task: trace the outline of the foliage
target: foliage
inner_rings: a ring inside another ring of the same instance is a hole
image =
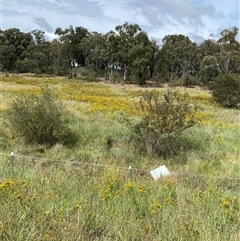
[[[191,104],[185,99],[186,95],[181,95],[178,91],[169,91],[164,94],[163,101],[160,97],[158,92],[145,92],[139,102],[139,107],[143,115],[139,123],[131,125],[133,133],[136,139],[137,145],[141,151],[147,152],[149,154],[165,154],[169,152],[174,152],[174,142],[179,135],[186,129],[194,125],[194,118],[197,110],[197,106]]]
[[[81,48],[79,48],[79,44],[81,43],[82,39],[88,35],[88,31],[86,28],[82,27],[76,27],[75,29],[70,24],[69,28],[65,28],[64,31],[61,27],[56,28],[55,33],[55,34],[59,36],[60,41],[63,45],[64,50],[62,54],[63,54],[64,58],[69,62],[70,67],[73,67],[76,62],[78,66],[84,66],[85,64],[85,57],[83,52]]]
[[[122,25],[116,26],[115,29],[118,32],[117,39],[116,39],[118,43],[119,48],[118,57],[121,62],[121,63],[123,66],[123,76],[125,82],[127,79],[128,70],[132,63],[131,54],[130,55],[131,50],[136,44],[136,37],[141,30],[142,32],[142,30],[138,24],[129,24],[126,22]]]
[[[224,107],[230,108],[234,108],[239,107],[240,103],[240,79],[239,75],[229,74],[222,74],[224,75],[219,75],[213,82],[211,85],[212,94],[217,103]]]
[[[63,142],[67,138],[71,143],[71,134],[73,139],[77,137],[67,128],[68,118],[68,114],[64,107],[60,101],[56,99],[53,92],[49,87],[45,87],[39,95],[31,95],[23,96],[19,97],[10,104],[9,115],[9,120],[14,131],[24,138],[27,143],[32,143],[45,144],[52,145],[57,142]]]
[[[182,77],[182,84],[188,85],[188,75],[195,73],[197,69],[196,65],[198,64],[197,59],[198,61],[197,48],[196,43],[193,43],[187,36],[181,35],[168,35],[163,38],[163,43],[162,47],[159,51],[158,56],[159,54],[159,60],[157,64],[158,70],[168,79],[166,80],[171,80],[177,77]]]
[[[124,24],[115,27],[115,31],[111,31],[105,34],[95,32],[90,32],[85,28],[81,26],[73,28],[71,25],[64,29],[57,27],[54,33],[59,37],[50,41],[46,39],[45,32],[38,30],[34,30],[28,33],[24,33],[15,27],[4,31],[0,29],[0,71],[9,72],[43,74],[67,75],[71,78],[76,78],[78,70],[83,67],[87,68],[89,72],[95,74],[88,77],[91,81],[100,77],[108,78],[110,81],[121,80],[123,75],[123,83],[137,83],[141,85],[148,84],[147,80],[158,82],[168,82],[177,78],[181,79],[181,85],[206,84],[221,73],[240,73],[240,44],[236,37],[238,33],[238,28],[234,27],[221,31],[221,37],[217,40],[208,39],[200,44],[194,42],[187,36],[180,34],[167,35],[162,37],[162,46],[160,47],[156,40],[150,39],[144,30],[142,30],[138,24],[130,24],[126,22]],[[200,75],[201,82],[197,81]]]
[[[133,59],[134,59],[132,63],[133,67],[133,69],[138,77],[138,82],[140,86],[146,84],[147,71],[149,66],[150,66],[150,61],[153,50],[154,51],[152,43],[150,42],[146,33],[145,32],[141,32],[136,35],[136,42],[135,46],[131,49],[130,54]]]
[[[30,33],[24,33],[19,30],[19,29],[15,28],[11,28],[4,31],[0,30],[0,65],[3,71],[4,70],[10,71],[15,69],[16,61],[22,59],[22,55],[30,44],[32,43],[32,37]]]
[[[213,56],[209,55],[205,56],[204,56],[200,64],[200,73],[201,79],[204,84],[209,84],[209,82],[213,81],[215,77],[216,78],[219,75],[220,71],[219,67],[218,66],[217,58]]]

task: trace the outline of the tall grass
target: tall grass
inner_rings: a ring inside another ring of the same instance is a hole
[[[202,106],[198,125],[185,131],[176,142],[177,154],[170,154],[166,157],[150,157],[137,153],[129,141],[130,133],[123,121],[123,114],[136,119],[138,114],[133,109],[134,103],[142,93],[142,89],[124,86],[124,88],[103,84],[88,84],[78,81],[47,79],[49,85],[59,91],[68,108],[74,116],[71,125],[81,138],[77,146],[69,148],[59,143],[50,148],[39,145],[28,145],[10,132],[7,116],[8,103],[20,94],[42,85],[41,79],[12,77],[3,79],[1,91],[2,100],[0,112],[0,146],[1,150],[0,171],[0,240],[24,241],[29,240],[185,240],[240,240],[240,194],[239,190],[240,156],[240,120],[238,111],[219,108],[212,102],[210,94],[205,91],[190,89],[190,99]],[[151,178],[149,171],[163,164],[172,172],[170,177],[156,181]],[[12,163],[10,154],[14,150],[15,158]],[[133,167],[129,176],[128,165]],[[164,92],[165,88],[158,91]]]

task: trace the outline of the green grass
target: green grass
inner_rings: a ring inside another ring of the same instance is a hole
[[[126,104],[127,99],[131,103],[138,98],[143,89],[132,87],[101,84],[85,84],[80,81],[72,82],[62,79],[52,79],[46,80],[51,86],[60,92],[64,102],[73,115],[71,126],[81,138],[75,147],[69,148],[59,143],[50,148],[36,145],[25,145],[23,141],[13,134],[8,125],[7,112],[8,105],[16,96],[42,84],[41,79],[24,78],[13,77],[4,79],[1,86],[0,125],[0,240],[24,241],[29,240],[127,240],[198,240],[202,241],[223,240],[240,240],[240,194],[239,190],[240,180],[240,121],[239,111],[220,108],[213,103],[208,92],[202,90],[188,89],[192,100],[203,107],[200,114],[202,118],[198,125],[186,130],[177,140],[176,154],[170,154],[166,157],[151,157],[138,153],[129,141],[130,132],[122,120],[124,115],[138,116]],[[172,174],[169,178],[154,181],[149,172],[164,163]],[[103,103],[108,103],[110,112],[103,109]],[[10,155],[13,150],[15,154],[13,164]],[[133,167],[130,176],[128,170],[129,164]],[[87,92],[87,98],[81,97]],[[110,93],[111,99],[106,99]],[[103,102],[101,96],[105,97]]]

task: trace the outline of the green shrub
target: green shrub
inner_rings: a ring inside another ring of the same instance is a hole
[[[190,127],[195,124],[195,115],[197,110],[197,106],[189,103],[186,99],[186,95],[182,95],[176,91],[169,91],[164,94],[163,99],[161,99],[159,93],[155,92],[145,92],[140,100],[139,104],[140,110],[143,114],[142,118],[138,123],[134,124],[130,122],[135,143],[138,149],[148,154],[164,155],[170,152],[174,152],[175,141],[178,136],[186,129]]]
[[[181,86],[182,84],[182,79],[180,78],[175,78],[169,81],[169,86],[172,87],[177,86]]]
[[[73,140],[76,141],[76,136],[68,127],[69,120],[68,119],[69,114],[66,110],[61,102],[56,97],[53,92],[50,88],[47,87],[42,89],[40,95],[31,95],[19,97],[10,104],[9,113],[9,117],[10,123],[14,131],[22,137],[24,138],[27,143],[34,143],[52,145],[58,142],[64,142],[65,141],[72,144]]]
[[[240,77],[239,75],[231,74],[226,74],[220,75],[212,82],[211,87],[213,97],[217,103],[224,107],[229,108],[235,108],[239,107],[240,103]]]

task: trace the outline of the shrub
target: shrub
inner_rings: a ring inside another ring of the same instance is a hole
[[[182,79],[180,78],[175,78],[169,81],[169,86],[172,87],[177,86],[181,86],[182,84]]]
[[[61,101],[58,101],[52,90],[47,87],[42,89],[41,93],[38,95],[31,95],[19,97],[10,104],[9,113],[9,117],[10,123],[16,133],[23,137],[27,143],[34,143],[52,145],[58,142],[63,142],[67,137],[67,142],[73,142],[69,136],[70,134],[76,142],[76,136],[68,129],[67,125],[69,121],[68,118],[68,114]]]
[[[229,74],[224,74],[220,75],[213,81],[211,85],[212,95],[216,102],[222,106],[222,107],[231,108],[235,108],[239,107],[240,103],[240,77],[239,75],[231,74],[227,73]]]
[[[169,91],[164,94],[163,99],[160,98],[159,93],[155,92],[145,92],[141,98],[139,104],[140,111],[144,114],[143,115],[138,123],[134,124],[130,122],[134,139],[138,149],[149,154],[153,154],[164,155],[170,152],[174,152],[175,141],[178,136],[186,129],[190,127],[195,124],[195,115],[197,110],[197,106],[191,104],[186,101],[186,95],[182,95],[176,91]]]

